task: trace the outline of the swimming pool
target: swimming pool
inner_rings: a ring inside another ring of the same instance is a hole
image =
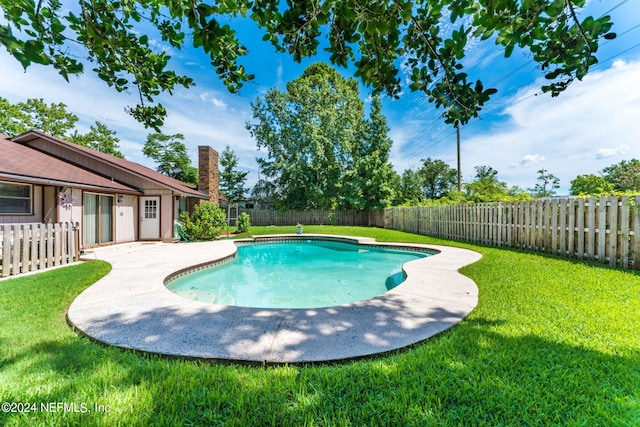
[[[167,283],[167,288],[178,295],[198,301],[224,305],[260,308],[319,308],[340,305],[373,298],[394,288],[405,280],[402,264],[431,255],[425,251],[362,245],[334,240],[312,239],[298,239],[293,241],[263,242],[239,245],[236,258],[219,265],[185,275]]]

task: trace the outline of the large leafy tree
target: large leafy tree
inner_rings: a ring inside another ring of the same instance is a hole
[[[438,199],[444,196],[456,185],[457,179],[457,171],[440,159],[434,159],[428,158],[423,160],[423,165],[417,172],[421,185],[424,197],[431,200]]]
[[[444,108],[444,120],[455,125],[466,122],[477,114],[494,90],[473,79],[464,69],[465,50],[472,39],[493,40],[508,58],[517,47],[528,52],[549,81],[542,88],[556,96],[574,79],[581,79],[597,61],[596,54],[601,38],[612,38],[610,17],[579,18],[579,10],[587,0],[500,0],[486,1],[464,0],[397,0],[382,2],[376,0],[260,1],[241,0],[217,2],[79,0],[75,2],[0,1],[4,19],[0,27],[0,43],[26,68],[34,63],[52,66],[66,79],[83,71],[86,63],[105,82],[119,91],[138,89],[139,103],[128,110],[139,120],[155,129],[162,124],[166,111],[155,99],[161,92],[171,92],[178,86],[191,87],[192,79],[170,70],[169,55],[160,48],[154,48],[154,40],[160,39],[168,46],[178,49],[190,44],[206,53],[217,73],[231,91],[236,91],[252,77],[238,61],[248,51],[239,41],[235,30],[227,22],[229,17],[248,17],[264,30],[264,37],[279,50],[291,54],[296,61],[316,54],[319,47],[328,50],[333,65],[354,66],[356,75],[375,90],[396,96],[403,90],[400,69],[407,69],[410,77],[409,89],[424,92],[433,103]],[[450,32],[442,30],[447,20],[457,29]]]
[[[47,105],[43,99],[37,99],[31,98],[24,102],[19,102],[16,104],[12,104],[4,98],[0,98],[0,132],[9,136],[13,136],[31,130],[36,130],[58,138],[67,138],[74,129],[79,119],[76,115],[67,111],[67,106],[63,103],[54,103]]]
[[[602,173],[605,179],[613,185],[615,190],[623,192],[636,193],[640,192],[640,160],[636,159],[629,160],[623,160],[620,162],[609,166],[603,169]]]
[[[157,171],[171,177],[196,186],[198,183],[198,169],[192,166],[185,144],[181,142],[184,138],[183,134],[168,135],[160,133],[153,133],[148,135],[143,150],[143,154],[152,159],[157,163]]]
[[[364,134],[355,140],[351,152],[352,162],[347,166],[343,179],[343,197],[340,203],[341,207],[372,210],[377,210],[391,205],[395,195],[392,183],[392,178],[395,173],[389,161],[389,153],[393,142],[388,136],[388,128],[386,119],[382,112],[382,104],[379,97],[374,97],[372,101],[371,110],[368,122],[364,124]]]
[[[335,69],[323,63],[318,63],[308,67],[300,77],[287,84],[286,93],[273,88],[264,97],[252,102],[253,117],[256,121],[247,123],[247,128],[256,140],[258,148],[267,150],[267,157],[257,159],[263,177],[275,185],[277,197],[282,204],[291,209],[322,208],[336,208],[341,197],[344,174],[348,163],[353,162],[353,153],[356,148],[362,148],[359,139],[363,136],[364,120],[364,108],[359,96],[357,82],[352,79],[347,80],[340,76]]]
[[[614,185],[606,180],[604,177],[592,174],[588,174],[584,175],[580,175],[570,182],[570,194],[576,196],[599,196],[611,194],[614,189]]]
[[[30,130],[36,130],[56,137],[65,139],[80,145],[119,157],[124,158],[123,153],[119,151],[119,139],[116,135],[116,132],[111,130],[104,124],[96,121],[87,134],[80,134],[75,127],[79,119],[76,115],[68,111],[65,103],[54,103],[47,105],[43,99],[29,99],[25,102],[20,102],[12,104],[4,98],[0,97],[0,132],[11,137]]]
[[[489,202],[502,200],[508,197],[508,188],[506,183],[498,180],[497,174],[498,176],[498,171],[487,165],[475,166],[476,173],[474,181],[466,184],[465,187],[466,196],[468,200],[476,202]]]
[[[247,178],[248,172],[244,172],[237,170],[239,159],[233,150],[232,150],[228,144],[222,152],[219,160],[222,170],[220,173],[220,189],[227,197],[230,202],[235,202],[242,199],[247,190],[245,187],[245,183]]]
[[[119,145],[120,139],[116,136],[116,132],[111,130],[103,123],[96,121],[95,124],[90,127],[90,131],[86,134],[81,134],[76,131],[69,137],[70,141],[83,146],[118,157],[124,158],[124,154],[119,149]]]
[[[424,198],[418,173],[412,169],[408,169],[403,172],[397,192],[398,193],[394,204],[399,205],[405,204],[412,205],[418,205]]]

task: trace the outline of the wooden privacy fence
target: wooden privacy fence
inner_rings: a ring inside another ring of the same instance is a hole
[[[243,209],[242,211],[249,214],[252,225],[260,226],[277,225],[294,225],[298,223],[306,225],[328,224],[332,223],[336,225],[367,225],[369,220],[369,212],[360,210],[334,210],[317,209],[303,210],[285,210],[287,211]]]
[[[42,224],[0,224],[0,277],[1,277],[63,265],[79,260],[79,224],[66,223]]]
[[[640,269],[640,197],[622,197],[613,196],[597,198],[558,198],[516,202],[394,208],[385,209],[381,214],[374,216],[374,225],[437,237],[550,253],[573,258],[597,260],[615,267]]]

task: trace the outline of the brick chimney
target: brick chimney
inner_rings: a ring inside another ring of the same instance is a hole
[[[199,162],[199,171],[198,190],[209,195],[209,200],[217,205],[219,202],[219,187],[218,152],[208,146],[198,146]]]

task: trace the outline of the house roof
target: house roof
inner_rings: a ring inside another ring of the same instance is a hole
[[[167,176],[137,163],[126,160],[57,138],[45,134],[37,131],[29,131],[10,139],[15,142],[26,143],[39,138],[83,154],[96,160],[110,165],[114,167],[152,181],[160,185],[182,194],[193,197],[204,198],[208,198],[208,195],[176,179]]]
[[[114,192],[129,194],[143,194],[136,189],[96,174],[82,168],[75,166],[25,145],[13,142],[4,135],[0,135],[0,179],[41,184],[71,186],[90,190]]]

